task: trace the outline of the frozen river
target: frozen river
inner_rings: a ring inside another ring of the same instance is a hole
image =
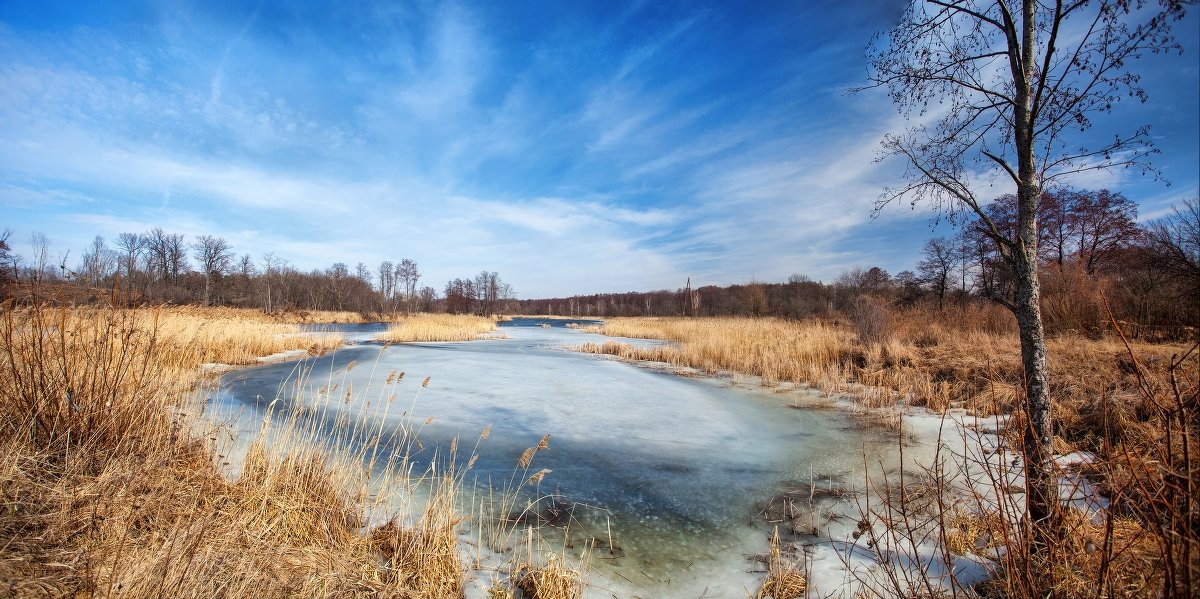
[[[602,541],[590,561],[592,587],[587,596],[742,597],[761,580],[763,567],[748,556],[766,552],[771,524],[762,516],[763,506],[779,493],[816,481],[820,487],[862,486],[864,458],[875,465],[895,452],[895,433],[869,427],[835,410],[791,408],[795,399],[752,385],[740,385],[731,380],[682,377],[564,348],[607,339],[564,327],[562,320],[545,329],[540,321],[519,319],[500,328],[508,339],[460,343],[426,343],[383,346],[368,340],[380,329],[340,326],[356,344],[319,358],[274,364],[228,373],[208,405],[209,416],[230,421],[245,437],[258,432],[266,406],[279,397],[275,410],[281,416],[292,406],[326,394],[331,410],[370,414],[386,429],[419,426],[420,447],[411,456],[418,472],[435,456],[445,456],[453,439],[459,438],[459,459],[464,462],[485,427],[491,427],[467,476],[468,484],[502,486],[544,469],[550,470],[536,486],[540,496],[553,495],[533,510],[568,528],[543,536],[568,540],[578,550],[594,538]],[[538,452],[528,470],[516,470],[520,456],[549,433],[549,448]],[[406,373],[400,383],[384,383],[394,370]],[[384,417],[387,397],[396,396]]]

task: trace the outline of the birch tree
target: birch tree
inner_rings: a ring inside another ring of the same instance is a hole
[[[1090,137],[1087,132],[1122,99],[1148,99],[1131,64],[1145,55],[1180,49],[1171,33],[1172,23],[1184,17],[1184,2],[1164,0],[912,0],[898,25],[878,38],[868,51],[870,87],[884,87],[909,123],[905,130],[887,135],[882,142],[884,155],[902,157],[908,166],[904,185],[884,192],[876,209],[893,202],[929,202],[946,213],[965,211],[978,218],[978,227],[995,245],[1016,279],[1012,297],[999,300],[1010,309],[1018,321],[1025,388],[1024,458],[1028,517],[1038,535],[1053,529],[1058,497],[1051,459],[1053,432],[1038,278],[1038,205],[1043,191],[1081,172],[1131,167],[1154,173],[1146,160],[1153,151],[1147,126]],[[994,176],[1017,196],[1017,228],[1006,233],[991,220],[979,181]]]

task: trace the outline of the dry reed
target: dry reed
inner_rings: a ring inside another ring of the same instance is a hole
[[[512,582],[515,587],[521,590],[531,599],[578,599],[582,594],[583,588],[580,571],[566,566],[564,557],[549,552],[545,565],[535,565],[532,559],[517,566],[514,570]]]
[[[792,321],[770,318],[616,318],[586,330],[616,337],[663,339],[673,343],[649,348],[614,341],[580,345],[580,351],[618,356],[625,359],[662,362],[712,373],[728,371],[759,377],[766,383],[788,382],[812,385],[827,391],[852,391],[871,406],[901,403],[941,411],[950,407],[965,407],[980,415],[1010,412],[1018,403],[1022,378],[1016,331],[996,330],[989,311],[961,313],[949,310],[944,316],[916,311],[894,314],[890,339],[869,346],[858,342],[856,333],[845,324],[820,320]],[[1079,443],[1099,432],[1095,414],[1100,393],[1137,403],[1136,381],[1129,371],[1122,344],[1110,339],[1091,339],[1071,335],[1050,339],[1048,350],[1056,411],[1065,441]],[[1187,347],[1175,344],[1139,344],[1135,349],[1151,367],[1164,368],[1173,353],[1182,353]]]
[[[402,534],[416,550],[391,550],[379,542],[388,528],[362,535],[368,503],[364,456],[287,441],[286,434],[254,444],[235,483],[221,474],[211,439],[197,436],[186,403],[202,362],[248,362],[254,355],[293,349],[322,351],[328,347],[305,336],[280,335],[295,328],[237,311],[186,309],[59,309],[37,306],[0,312],[0,535],[0,596],[217,597],[461,597],[461,568],[454,548],[453,486],[435,485],[435,497],[415,526]]]
[[[804,596],[807,586],[807,580],[801,569],[784,559],[780,544],[778,528],[776,528],[770,540],[770,552],[768,562],[768,575],[756,595],[756,599],[798,599]]]
[[[468,315],[434,314],[418,314],[402,318],[391,325],[387,331],[379,335],[377,340],[400,343],[409,342],[431,342],[464,341],[503,337],[495,334],[496,322],[493,318]]]

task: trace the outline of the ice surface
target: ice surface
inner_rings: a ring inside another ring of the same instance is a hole
[[[573,508],[570,528],[557,536],[582,549],[591,538],[612,541],[619,549],[595,551],[589,596],[734,597],[747,595],[761,581],[763,566],[748,557],[766,552],[771,525],[761,515],[763,504],[779,493],[815,482],[834,488],[862,487],[864,464],[895,470],[896,433],[869,427],[840,411],[791,408],[789,400],[768,391],[738,388],[729,381],[679,377],[639,368],[610,358],[568,351],[564,347],[610,339],[561,328],[561,321],[551,326],[505,326],[509,339],[474,342],[383,345],[368,341],[378,330],[344,325],[323,327],[359,344],[306,361],[271,364],[228,373],[207,406],[210,418],[232,421],[234,433],[246,438],[258,432],[268,404],[280,415],[297,406],[319,406],[330,422],[340,413],[366,413],[382,422],[384,430],[418,427],[421,448],[411,455],[418,471],[437,456],[445,456],[453,439],[459,438],[459,462],[466,461],[482,430],[490,426],[490,437],[479,444],[478,457],[467,478],[481,486],[505,487],[543,469],[550,470],[533,491]],[[827,593],[846,576],[831,545],[811,550],[828,568],[814,574]],[[528,470],[516,468],[520,455],[550,433],[549,449],[538,452]],[[825,522],[845,534],[854,522]],[[406,373],[399,383],[384,383],[393,370]]]

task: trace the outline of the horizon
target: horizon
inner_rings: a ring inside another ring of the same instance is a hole
[[[421,285],[441,289],[451,279],[494,270],[524,299],[679,289],[689,277],[694,288],[786,280],[794,273],[827,283],[853,267],[914,270],[924,240],[951,230],[927,204],[886,206],[876,217],[871,210],[885,187],[901,180],[905,166],[896,160],[876,162],[880,139],[906,122],[883,90],[845,93],[866,83],[866,48],[872,36],[898,22],[904,2],[743,6],[592,3],[567,7],[546,3],[499,7],[481,4],[195,3],[68,3],[51,7],[24,0],[0,4],[0,135],[0,197],[15,254],[28,255],[31,234],[45,233],[55,254],[79,256],[97,234],[112,244],[119,233],[152,230],[224,237],[238,256],[274,253],[302,271],[363,262],[374,272],[381,261],[411,258],[422,271]],[[1098,120],[1087,135],[1105,137],[1149,124],[1159,153],[1152,161],[1171,186],[1132,171],[1094,172],[1071,181],[1076,188],[1117,190],[1139,205],[1139,221],[1153,219],[1200,192],[1200,19],[1194,10],[1173,29],[1184,53],[1146,56],[1134,66],[1150,96],[1145,105],[1129,99]]]

